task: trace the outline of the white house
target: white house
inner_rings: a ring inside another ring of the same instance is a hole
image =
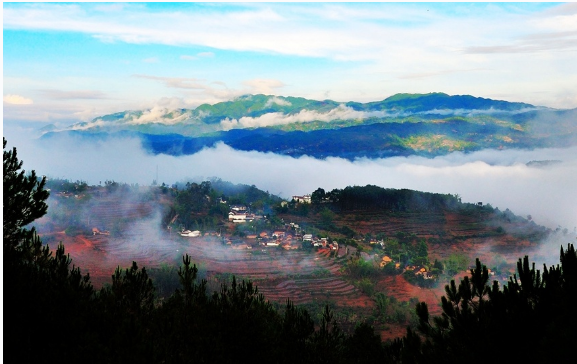
[[[311,202],[311,195],[309,194],[305,194],[307,195],[299,196],[292,196],[292,199],[299,203],[306,203],[310,204]]]
[[[229,211],[229,221],[231,221],[235,223],[240,223],[249,221],[253,221],[255,219],[255,215],[253,214],[241,213],[233,211]]]
[[[200,235],[200,231],[196,230],[194,231],[188,230],[184,230],[180,232],[180,235],[186,237],[199,237]]]
[[[285,237],[285,232],[283,231],[275,231],[272,233],[272,237],[281,238]]]

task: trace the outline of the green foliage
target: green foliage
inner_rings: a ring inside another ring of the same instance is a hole
[[[122,185],[117,182],[112,180],[106,180],[105,183],[105,187],[107,192],[110,193],[114,193],[119,190],[119,189],[121,186]]]
[[[379,274],[379,269],[376,263],[371,261],[366,261],[360,257],[360,253],[349,257],[346,263],[345,268],[349,274],[353,277],[358,278],[366,278],[376,276]]]
[[[320,211],[321,222],[325,225],[329,225],[333,223],[333,219],[334,219],[336,215],[334,212],[327,208],[325,208]]]
[[[4,254],[14,251],[22,241],[31,237],[34,231],[25,229],[25,227],[36,219],[42,217],[47,211],[48,207],[45,201],[48,199],[49,193],[45,189],[46,177],[38,178],[34,170],[27,174],[22,168],[23,162],[18,159],[16,148],[6,151],[7,140],[3,137],[3,164],[4,168],[3,181],[3,230]]]
[[[206,210],[209,208],[209,201],[208,196],[211,189],[210,182],[205,181],[200,184],[188,182],[183,190],[176,190],[176,194],[174,204],[174,209],[181,224],[187,227],[193,227],[195,221],[192,214]]]
[[[305,217],[309,215],[310,208],[309,204],[304,203],[301,203],[297,204],[294,210],[294,212],[296,215]]]
[[[433,269],[435,269],[440,272],[442,273],[444,270],[444,266],[441,262],[436,259],[433,265]]]
[[[408,301],[399,301],[393,296],[389,296],[384,292],[377,292],[374,296],[378,318],[383,322],[393,324],[391,323],[402,324],[408,323],[411,325],[417,321],[417,317],[414,308],[416,303],[416,299],[412,299]]]
[[[112,285],[104,287],[100,292],[100,297],[105,304],[108,310],[115,313],[119,317],[134,316],[138,317],[152,312],[154,301],[154,289],[151,278],[149,278],[145,268],[139,269],[136,262],[133,262],[132,266],[123,271],[118,266],[112,276]]]
[[[406,270],[403,274],[403,275],[408,282],[414,285],[416,285],[423,288],[430,288],[435,287],[438,281],[438,276],[437,278],[425,279],[425,277],[421,274],[416,274],[416,271],[408,270]]]
[[[445,271],[447,275],[452,276],[467,269],[469,265],[469,259],[467,255],[463,253],[452,253],[446,260],[444,263]]]
[[[382,362],[386,359],[384,347],[383,346],[379,335],[374,332],[374,327],[365,322],[362,322],[355,327],[354,334],[345,339],[345,349],[343,355],[347,363],[378,363]]]
[[[500,274],[507,269],[509,265],[507,261],[502,255],[498,254],[494,254],[491,259],[489,265],[490,263],[491,268],[496,274]]]
[[[317,205],[321,203],[325,199],[326,195],[325,189],[319,188],[318,189],[314,191],[311,195],[311,203],[315,205]]]
[[[311,346],[312,362],[321,363],[333,363],[341,359],[343,344],[345,336],[337,322],[334,319],[334,314],[330,309],[328,305],[326,305],[323,311],[319,330],[312,335],[311,342]]]
[[[485,362],[486,358],[478,356],[474,349],[481,343],[490,348],[498,347],[505,341],[516,350],[505,350],[500,353],[499,360],[506,361],[546,362],[565,362],[573,356],[572,347],[577,335],[577,320],[573,314],[575,300],[577,296],[577,255],[573,245],[569,244],[566,252],[561,248],[560,260],[562,265],[548,268],[543,266],[543,273],[535,269],[535,264],[530,265],[527,255],[517,263],[517,274],[511,277],[507,285],[501,287],[496,280],[490,285],[487,268],[477,259],[475,268],[471,270],[470,275],[463,278],[458,286],[454,280],[446,287],[446,296],[442,297],[443,314],[438,317],[430,317],[427,306],[424,302],[418,304],[416,310],[419,317],[419,329],[425,340],[417,339],[414,333],[409,329],[406,337],[396,343],[393,347],[402,362],[441,362],[448,363],[467,362],[478,363]]]
[[[63,192],[80,193],[84,192],[88,189],[88,185],[85,181],[81,181],[77,180],[76,182],[72,182],[66,179],[61,179],[55,178],[57,179],[47,179],[45,187],[52,192]]]
[[[162,299],[166,299],[172,295],[180,286],[180,284],[177,267],[173,265],[162,263],[159,268],[151,268],[147,271],[152,281],[155,288],[155,296]]]
[[[364,278],[360,279],[357,284],[358,288],[363,292],[369,296],[372,296],[374,292],[375,286],[374,288],[374,283],[368,278]]]
[[[215,178],[210,180],[211,186],[217,196],[224,197],[229,204],[241,204],[252,205],[253,208],[260,209],[260,205],[264,211],[264,209],[274,205],[280,203],[281,198],[264,191],[260,190],[254,185],[234,184],[230,182],[223,181],[217,178]]]
[[[382,273],[385,275],[390,275],[388,276],[396,275],[402,273],[402,269],[399,267],[398,269],[394,263],[387,263],[382,269]]]
[[[330,193],[338,198],[332,198],[340,209],[345,210],[354,210],[358,209],[369,210],[410,211],[438,211],[444,209],[453,209],[459,206],[460,202],[453,195],[422,192],[405,189],[387,189],[372,185],[368,185],[363,187],[357,186],[349,186],[342,190],[334,191]]]
[[[220,203],[213,205],[209,210],[209,214],[218,216],[219,217],[226,219],[228,218],[228,214],[230,210],[229,206],[225,204],[221,203]]]

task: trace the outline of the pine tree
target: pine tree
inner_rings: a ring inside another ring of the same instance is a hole
[[[3,187],[3,234],[5,249],[7,244],[14,249],[22,235],[25,226],[29,224],[46,213],[48,207],[46,201],[49,195],[48,191],[44,189],[46,181],[44,176],[40,180],[33,169],[28,176],[25,171],[21,169],[24,163],[17,158],[17,151],[15,147],[12,150],[6,151],[7,140],[3,137],[3,160],[4,164]]]
[[[518,273],[509,279],[508,284],[501,288],[496,280],[489,286],[486,267],[477,259],[476,268],[471,270],[471,277],[464,277],[458,287],[454,280],[446,287],[446,296],[442,298],[442,316],[430,318],[425,302],[417,305],[417,314],[420,320],[419,331],[425,340],[421,341],[414,331],[408,330],[407,336],[389,347],[391,356],[397,358],[397,362],[455,363],[466,362],[472,363],[501,362],[570,362],[574,354],[574,343],[577,339],[577,320],[574,314],[574,308],[577,292],[577,256],[573,245],[569,244],[567,251],[561,250],[561,265],[548,268],[544,265],[543,273],[535,269],[535,264],[530,265],[527,255],[517,263]],[[486,348],[498,348],[506,343],[507,349],[500,352],[492,350],[479,352],[480,345]]]
[[[82,276],[79,269],[71,265],[71,259],[64,251],[64,247],[60,244],[57,248],[54,255],[47,245],[43,245],[34,228],[27,228],[29,224],[46,213],[49,192],[44,189],[46,178],[39,179],[33,170],[28,174],[21,169],[23,162],[17,159],[16,147],[8,151],[4,150],[3,210],[4,268],[4,312],[10,316],[4,327],[4,345],[6,357],[14,358],[16,354],[20,362],[53,361],[61,354],[73,362],[79,360],[84,356],[94,354],[87,343],[91,340],[88,320],[94,291],[88,275]],[[48,350],[39,349],[40,339]],[[4,149],[7,143],[4,138]]]

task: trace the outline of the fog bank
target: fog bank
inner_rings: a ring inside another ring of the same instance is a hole
[[[383,159],[360,159],[353,162],[339,158],[316,159],[309,157],[296,158],[267,153],[237,151],[223,144],[203,150],[193,155],[180,157],[147,154],[136,139],[112,140],[104,142],[80,143],[72,139],[65,143],[38,145],[32,131],[18,126],[5,124],[4,134],[8,141],[8,147],[16,146],[25,170],[35,169],[38,174],[75,181],[80,179],[94,186],[111,180],[133,184],[149,185],[158,177],[158,182],[169,184],[189,179],[198,180],[218,177],[226,181],[251,185],[288,199],[293,195],[310,193],[320,186],[327,191],[348,186],[372,184],[387,188],[405,188],[429,192],[457,194],[466,202],[490,204],[502,210],[508,208],[514,213],[522,216],[531,215],[536,223],[552,228],[562,227],[573,231],[577,225],[577,190],[575,182],[577,175],[577,148],[559,149],[542,149],[529,151],[511,150],[487,150],[466,154],[458,152],[431,159],[420,157],[398,157]],[[543,167],[530,167],[525,164],[534,160],[559,160],[563,162]]]

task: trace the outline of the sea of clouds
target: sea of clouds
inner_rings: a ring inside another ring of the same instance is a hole
[[[86,143],[72,139],[58,142],[39,143],[31,127],[4,124],[4,134],[10,147],[17,146],[19,158],[24,161],[23,168],[49,177],[84,181],[93,185],[103,184],[107,180],[132,184],[149,185],[158,177],[158,183],[171,184],[187,180],[197,181],[217,177],[230,182],[252,185],[284,198],[309,193],[320,187],[326,190],[371,184],[387,188],[405,188],[428,192],[456,194],[465,202],[490,204],[502,210],[508,209],[520,216],[531,215],[536,223],[555,229],[561,227],[573,231],[577,225],[577,189],[575,183],[577,176],[577,148],[522,150],[486,150],[470,153],[457,152],[436,158],[412,157],[398,157],[382,159],[360,159],[353,161],[337,158],[317,159],[305,156],[297,158],[268,153],[237,151],[222,143],[189,156],[151,155],[144,150],[137,139],[116,139]],[[562,161],[545,167],[530,167],[526,163],[536,160],[551,160]]]

